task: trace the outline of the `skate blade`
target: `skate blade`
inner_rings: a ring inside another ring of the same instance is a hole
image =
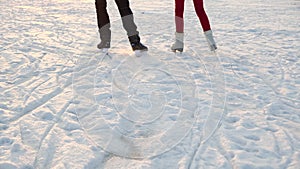
[[[209,44],[210,51],[214,51],[213,52],[217,50],[217,46],[214,44]]]
[[[172,50],[175,54],[177,51],[181,53],[183,52],[183,49],[172,49]]]
[[[148,53],[146,52],[149,50],[135,50],[134,52],[136,57],[140,57]]]
[[[101,47],[100,52],[105,53],[107,53],[109,49],[110,48],[102,48]]]
[[[214,46],[209,49],[213,52],[216,52],[217,48],[218,47]]]

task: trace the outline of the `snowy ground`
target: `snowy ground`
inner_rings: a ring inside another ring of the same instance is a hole
[[[185,23],[186,37],[184,54],[173,54],[169,49],[174,37],[173,8],[175,2],[168,0],[153,1],[133,0],[131,4],[142,40],[150,49],[148,53],[136,58],[130,48],[113,0],[108,2],[113,30],[113,46],[107,55],[101,54],[95,47],[99,41],[97,31],[94,4],[93,0],[47,0],[43,1],[21,0],[1,1],[0,64],[0,169],[65,168],[69,169],[94,168],[117,169],[177,169],[219,168],[250,169],[255,168],[268,169],[299,168],[300,164],[300,24],[300,0],[281,1],[277,0],[205,0],[206,7],[219,49],[216,53],[211,53],[208,49],[191,1],[186,1]]]

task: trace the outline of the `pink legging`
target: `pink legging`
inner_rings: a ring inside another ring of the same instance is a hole
[[[185,0],[175,0],[175,16],[176,32],[181,33],[184,31],[184,23],[183,18],[184,8],[184,4]],[[196,13],[199,19],[202,26],[203,31],[211,30],[209,21],[203,6],[203,0],[193,0],[194,5]]]

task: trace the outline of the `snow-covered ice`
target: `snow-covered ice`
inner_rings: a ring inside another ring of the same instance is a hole
[[[155,1],[131,0],[131,5],[141,38],[143,43],[149,47],[149,51],[137,58],[131,50],[114,1],[107,1],[112,25],[112,47],[107,55],[99,51],[95,46],[99,41],[94,4],[94,0],[47,0],[43,1],[21,0],[1,1],[0,62],[0,169],[62,169],[177,169],[221,169],[284,169],[297,169],[300,165],[300,15],[300,0],[281,0],[205,0],[205,7],[208,14],[218,47],[217,53],[210,52],[203,34],[191,0],[186,1],[185,18],[185,51],[181,54],[174,54],[169,50],[174,38],[174,1],[165,0]]]

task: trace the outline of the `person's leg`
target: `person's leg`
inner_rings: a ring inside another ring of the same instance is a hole
[[[200,21],[202,28],[204,32],[204,34],[208,43],[208,45],[211,51],[215,51],[217,48],[216,44],[214,40],[212,31],[210,25],[209,20],[206,13],[204,9],[203,0],[193,0],[195,9],[198,17]]]
[[[100,36],[101,41],[97,46],[99,49],[108,48],[110,47],[111,35],[110,24],[110,20],[107,11],[107,4],[106,0],[95,0],[95,4],[97,16],[97,20]]]
[[[127,33],[132,49],[133,50],[147,50],[149,49],[140,42],[139,32],[137,31],[137,27],[135,23],[134,24],[134,19],[133,14],[130,8],[129,1],[127,0],[115,0],[116,3],[118,7],[119,12],[122,18],[122,20],[123,26]]]
[[[107,4],[106,0],[95,0],[95,4],[97,16],[98,28],[100,29],[104,26],[109,24],[110,22],[109,16],[107,12]]]
[[[184,31],[184,22],[183,18],[184,10],[184,6],[185,0],[175,0],[175,18],[176,32],[181,33],[185,32]]]
[[[175,52],[178,51],[182,52],[183,50],[184,42],[184,18],[183,20],[184,6],[185,0],[175,0],[175,24],[176,28],[175,37],[175,43],[171,46],[171,50]]]
[[[128,37],[135,35],[137,35],[140,33],[137,31],[137,27],[135,23],[134,24],[134,19],[133,14],[130,8],[129,1],[127,0],[115,0],[116,3],[118,7],[119,12],[122,18],[122,20],[123,26],[127,33]]]
[[[203,2],[203,0],[193,0],[196,13],[200,21],[202,28],[204,32],[210,30],[211,30],[209,20],[206,13],[204,9]]]

